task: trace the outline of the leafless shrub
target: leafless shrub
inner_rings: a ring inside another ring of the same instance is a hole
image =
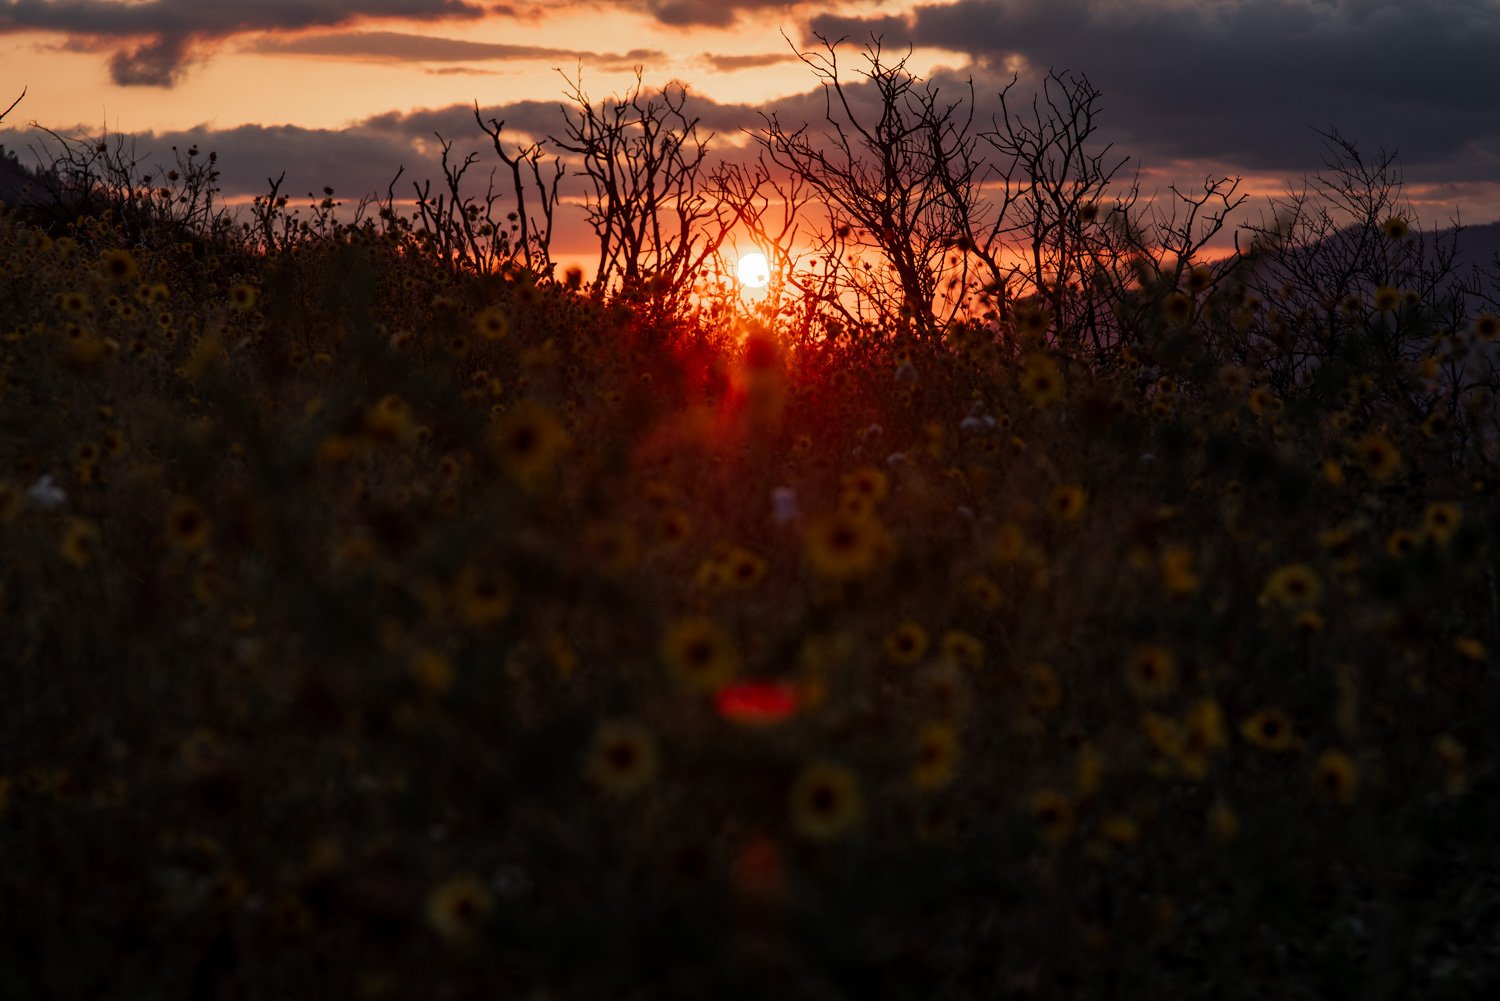
[[[1298,385],[1323,396],[1341,391],[1352,371],[1392,372],[1420,358],[1435,336],[1454,333],[1463,326],[1467,295],[1475,288],[1457,269],[1457,227],[1442,235],[1422,232],[1404,193],[1397,155],[1383,150],[1367,159],[1350,140],[1333,130],[1322,134],[1325,145],[1323,168],[1273,202],[1270,215],[1244,227],[1252,241],[1243,254],[1244,285],[1263,305],[1253,330],[1273,385],[1281,392]],[[1419,411],[1429,405],[1393,377],[1390,390]],[[1400,298],[1393,308],[1376,300],[1392,294]]]
[[[822,51],[797,53],[821,83],[825,98],[825,127],[815,133],[809,124],[786,126],[774,112],[764,117],[764,126],[754,137],[770,162],[816,192],[827,207],[828,219],[819,254],[827,290],[844,299],[846,314],[872,309],[885,327],[910,326],[920,335],[933,336],[956,311],[953,301],[938,303],[939,291],[950,274],[967,266],[961,255],[950,254],[967,219],[973,218],[974,175],[973,142],[969,127],[973,101],[943,101],[937,88],[913,75],[906,67],[910,54],[888,61],[878,37],[865,46],[862,76],[879,101],[874,115],[859,109],[838,61],[837,42],[817,35]]]
[[[73,138],[42,127],[55,146],[45,141],[34,153],[44,169],[37,175],[41,191],[30,207],[43,222],[63,227],[81,216],[97,216],[109,211],[130,241],[139,243],[156,234],[179,239],[219,239],[233,228],[232,214],[218,201],[220,172],[214,151],[204,155],[195,144],[185,151],[173,145],[171,166],[147,163],[133,138],[105,133],[97,137]]]
[[[708,189],[706,168],[710,138],[698,133],[698,119],[686,114],[687,90],[674,82],[651,94],[643,89],[639,69],[634,84],[625,95],[596,104],[585,92],[579,77],[569,81],[563,135],[548,137],[555,147],[578,158],[572,163],[575,175],[587,179],[586,212],[599,242],[595,286],[601,290],[617,280],[626,296],[656,301],[681,298],[692,287],[694,279],[727,236]]]

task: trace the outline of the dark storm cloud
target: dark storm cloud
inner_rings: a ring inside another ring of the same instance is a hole
[[[239,3],[222,0],[148,0],[142,3],[127,4],[105,0],[0,0],[0,34],[28,31],[62,32],[114,50],[108,64],[116,84],[173,86],[193,60],[216,42],[241,33],[292,30],[343,25],[370,18],[396,18],[413,21],[479,18],[494,6],[457,0],[260,0]]]
[[[910,18],[813,17],[809,27],[825,36],[859,41],[881,34],[887,46],[909,43],[959,52],[973,58],[975,75],[999,83],[1008,61],[1021,60],[1035,72],[1052,67],[1082,72],[1102,90],[1109,131],[1139,153],[1160,157],[1223,160],[1250,170],[1304,169],[1318,142],[1307,126],[1338,129],[1367,148],[1399,148],[1404,164],[1449,164],[1462,173],[1480,150],[1500,150],[1500,126],[1484,76],[1500,44],[1500,6],[1490,0],[1209,0],[1191,4],[1161,0],[961,0],[918,7]]]
[[[258,40],[247,47],[248,51],[270,54],[309,55],[391,62],[467,62],[497,60],[553,61],[568,65],[582,64],[611,69],[665,59],[663,52],[639,49],[623,53],[601,53],[534,46],[489,43],[382,31],[373,32],[332,33],[288,39],[270,38]]]

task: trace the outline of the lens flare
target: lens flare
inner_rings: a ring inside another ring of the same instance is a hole
[[[797,709],[797,690],[791,683],[772,681],[748,681],[728,685],[716,693],[716,707],[721,717],[737,723],[753,725],[763,725],[779,722],[794,714]]]
[[[739,257],[737,272],[739,281],[744,285],[751,288],[764,288],[770,281],[770,271],[769,264],[765,255],[759,252],[749,252]]]

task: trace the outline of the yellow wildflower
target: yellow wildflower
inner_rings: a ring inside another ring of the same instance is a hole
[[[923,726],[918,735],[916,757],[912,771],[913,780],[917,788],[930,791],[944,787],[951,782],[959,755],[960,744],[957,732],[953,725],[945,722],[932,722]]]
[[[671,673],[688,688],[700,691],[714,691],[733,677],[738,669],[738,654],[729,638],[717,624],[705,617],[691,617],[677,621],[666,631],[661,644],[662,658]]]
[[[1352,758],[1344,752],[1330,749],[1324,752],[1315,764],[1313,778],[1318,789],[1339,805],[1346,806],[1353,804],[1358,785],[1358,769]]]
[[[853,771],[842,765],[821,761],[812,763],[805,767],[794,782],[789,795],[789,809],[795,831],[809,840],[826,841],[835,839],[848,832],[861,819],[863,808],[858,780]]]
[[[605,791],[617,796],[628,796],[640,791],[654,779],[659,769],[659,752],[651,732],[641,724],[628,720],[617,720],[601,724],[595,734],[587,758],[586,771],[590,779]]]
[[[426,911],[429,924],[444,938],[457,943],[469,942],[474,940],[493,906],[493,895],[476,876],[460,876],[449,880],[432,889],[428,895]]]
[[[1254,745],[1268,751],[1279,752],[1293,749],[1299,744],[1292,720],[1284,711],[1276,708],[1261,708],[1242,721],[1240,729],[1245,739]]]
[[[1258,599],[1262,607],[1273,605],[1290,610],[1298,610],[1311,607],[1317,604],[1321,598],[1322,584],[1318,576],[1305,564],[1295,563],[1281,566],[1270,575]]]
[[[1176,687],[1176,668],[1175,657],[1170,649],[1157,645],[1145,645],[1136,648],[1129,657],[1126,667],[1127,680],[1131,689],[1138,698],[1147,701],[1159,699],[1171,693]]]
[[[909,620],[902,623],[891,633],[885,637],[883,644],[887,657],[897,664],[908,665],[917,663],[926,653],[930,641],[926,630],[919,624]]]
[[[843,512],[836,512],[813,521],[806,530],[804,541],[806,554],[813,571],[822,576],[838,580],[850,580],[865,576],[877,567],[892,551],[892,542],[883,525],[874,517],[855,517]]]

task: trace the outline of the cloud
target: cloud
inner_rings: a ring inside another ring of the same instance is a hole
[[[650,18],[663,25],[685,28],[728,27],[759,15],[778,25],[788,16],[828,8],[827,0],[566,0],[551,4],[487,2],[480,0],[246,0],[242,3],[207,0],[0,0],[0,35],[27,32],[56,32],[68,36],[68,47],[110,51],[108,66],[116,85],[174,87],[194,63],[206,60],[218,44],[242,35],[288,33],[320,28],[339,28],[377,19],[425,23],[492,17],[531,22],[585,16],[586,8],[615,7]],[[404,43],[394,44],[401,32],[365,32],[363,42],[376,50],[335,52],[328,36],[265,42],[267,51],[377,58],[420,58],[400,54],[418,50],[420,36],[406,34]],[[431,52],[483,45],[452,39],[427,42]],[[632,53],[625,53],[616,64],[601,56],[599,65],[627,65]],[[505,56],[432,56],[423,59],[481,59]],[[847,0],[843,7],[859,3],[878,5],[886,0]]]
[[[456,19],[476,19],[490,13],[486,6],[461,0],[313,0],[231,3],[196,0],[150,0],[128,4],[106,0],[0,0],[0,34],[39,31],[62,32],[93,47],[113,47],[109,65],[113,81],[124,86],[146,85],[168,87],[175,85],[195,58],[218,41],[244,33],[282,31],[346,25],[368,19],[389,18],[423,22]]]
[[[642,12],[664,25],[686,28],[725,28],[759,19],[775,28],[792,17],[806,16],[808,12],[832,7],[881,6],[889,0],[844,0],[841,4],[828,0],[578,0],[598,6],[623,8],[632,12]]]
[[[554,61],[572,65],[578,62],[612,70],[665,59],[665,54],[655,50],[637,49],[622,53],[603,53],[546,47],[482,42],[386,31],[321,34],[288,39],[265,37],[247,45],[244,50],[265,54],[307,55],[389,62],[472,62],[498,60]]]
[[[960,0],[917,6],[908,17],[814,16],[810,30],[859,42],[880,33],[888,47],[909,43],[968,55],[975,76],[996,85],[1009,77],[1006,67],[1024,67],[1032,81],[1049,67],[1083,72],[1103,93],[1104,119],[1112,136],[1134,151],[1159,157],[1214,158],[1253,170],[1301,170],[1317,159],[1318,139],[1309,127],[1335,127],[1367,148],[1397,148],[1408,166],[1450,164],[1461,170],[1474,142],[1495,149],[1500,137],[1489,88],[1480,82],[1500,43],[1500,6],[1468,0],[1224,0],[1189,3],[1178,0]]]
[[[189,64],[189,44],[186,38],[173,35],[163,35],[133,49],[116,51],[110,58],[108,63],[112,79],[122,86],[146,85],[173,86],[179,79]]]
[[[797,57],[791,52],[732,55],[705,53],[700,57],[702,63],[720,72],[730,72],[743,69],[761,67],[795,61]]]
[[[323,28],[343,28],[370,21],[390,20],[420,23],[470,21],[489,17],[534,23],[587,16],[588,8],[616,8],[651,19],[662,25],[686,29],[727,28],[758,17],[778,27],[789,18],[829,9],[829,0],[560,0],[551,4],[488,2],[484,0],[248,0],[242,4],[219,0],[0,0],[0,35],[28,32],[53,32],[65,35],[64,48],[107,52],[112,81],[121,86],[174,87],[195,64],[206,61],[221,44],[247,34],[281,35]],[[527,57],[524,46],[487,45],[460,39],[439,39],[393,31],[367,31],[341,43],[334,33],[306,38],[266,38],[245,47],[247,51],[391,60],[450,61]],[[562,52],[558,56],[572,62],[580,55],[607,69],[622,68],[659,54],[644,49],[617,55]],[[725,69],[771,64],[743,57],[722,57]],[[840,9],[882,5],[887,0],[845,0]]]
[[[743,13],[772,9],[783,9],[789,6],[784,0],[648,0],[646,5],[660,22],[671,25],[690,26],[726,27],[736,22]]]

